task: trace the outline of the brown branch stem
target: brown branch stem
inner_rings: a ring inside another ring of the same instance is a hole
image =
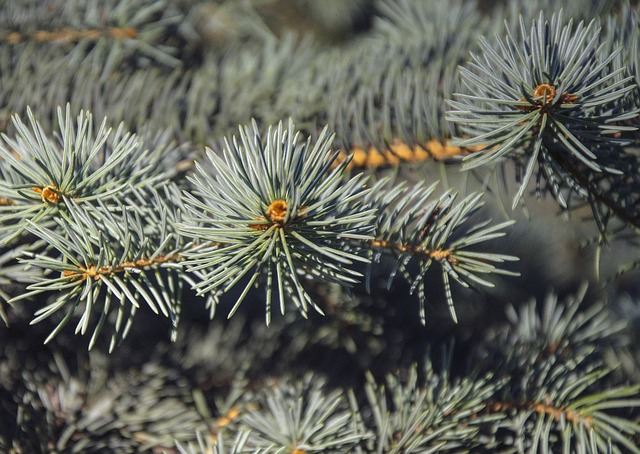
[[[634,217],[628,212],[614,201],[601,192],[591,183],[587,177],[588,173],[583,172],[578,168],[562,156],[557,149],[549,146],[548,150],[553,157],[569,175],[595,199],[595,201],[600,202],[608,208],[620,219],[636,228],[640,229],[640,217]]]
[[[546,414],[554,418],[555,421],[559,421],[564,415],[565,420],[573,424],[583,424],[588,428],[592,427],[593,422],[592,418],[588,416],[583,416],[579,411],[568,408],[561,407],[557,407],[551,404],[539,402],[528,402],[524,401],[518,402],[496,402],[492,403],[487,406],[488,411],[495,412],[499,412],[513,410],[532,410],[540,414]]]
[[[98,280],[102,276],[110,275],[124,272],[132,268],[141,270],[159,264],[171,262],[180,262],[184,257],[178,253],[169,255],[156,257],[152,259],[141,259],[134,261],[130,261],[114,265],[107,265],[99,267],[92,265],[86,268],[81,266],[78,270],[65,270],[62,276],[68,277],[72,280],[79,280],[83,281],[87,279],[91,279]]]
[[[448,249],[428,249],[421,246],[417,246],[400,244],[396,244],[390,243],[384,240],[375,240],[371,242],[371,246],[375,248],[400,252],[408,252],[415,255],[422,255],[438,261],[446,260],[453,264],[459,263],[457,259],[451,256],[454,250]]]
[[[91,40],[96,41],[104,36],[118,40],[123,39],[132,39],[136,37],[139,31],[132,27],[111,27],[109,28],[97,28],[82,30],[76,30],[68,28],[53,31],[43,30],[39,30],[29,33],[12,32],[0,37],[0,42],[4,42],[13,45],[28,41],[41,42],[77,42],[81,40]]]

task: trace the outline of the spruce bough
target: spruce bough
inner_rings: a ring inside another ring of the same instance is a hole
[[[640,452],[640,409],[638,245],[640,187],[637,121],[640,106],[637,7],[624,0],[569,1],[561,12],[548,0],[515,1],[483,8],[471,0],[331,0],[330,7],[310,7],[308,0],[223,1],[113,0],[99,5],[91,0],[0,3],[0,319],[0,452],[165,452],[169,453],[314,452]]]

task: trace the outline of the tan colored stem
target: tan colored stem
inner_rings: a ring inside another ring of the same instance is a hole
[[[348,155],[354,155],[347,168],[366,168],[371,169],[386,166],[396,166],[402,163],[416,162],[420,162],[432,159],[437,160],[442,160],[465,155],[473,151],[478,151],[483,147],[465,148],[449,145],[447,140],[443,142],[433,139],[423,144],[412,146],[398,140],[394,140],[385,150],[370,145],[367,149],[360,146],[354,146],[348,152],[343,149],[334,163],[335,166],[344,161]]]
[[[130,261],[115,265],[106,265],[98,268],[94,265],[92,265],[87,268],[81,267],[77,270],[66,270],[62,273],[64,277],[69,277],[73,280],[79,280],[83,281],[87,279],[91,279],[98,280],[102,276],[110,275],[123,272],[130,268],[141,269],[139,270],[155,265],[170,262],[177,262],[183,259],[182,255],[177,253],[166,256],[160,256],[153,259],[140,259],[136,261]]]
[[[565,420],[573,424],[583,424],[589,429],[592,425],[593,421],[591,417],[582,415],[578,411],[567,408],[552,406],[554,405],[538,402],[494,402],[488,406],[488,409],[493,412],[497,412],[506,411],[514,409],[521,410],[532,410],[538,413],[552,416],[555,421],[559,421],[563,415]]]
[[[76,30],[68,28],[53,31],[39,30],[25,34],[18,32],[12,32],[0,37],[0,42],[4,42],[13,45],[28,41],[43,42],[77,42],[83,40],[89,40],[96,41],[104,36],[118,40],[125,39],[132,39],[136,37],[139,31],[132,27],[112,27],[103,29],[98,28],[83,30]]]
[[[400,252],[408,252],[412,254],[428,256],[430,258],[439,261],[446,260],[453,264],[459,263],[457,259],[450,255],[454,252],[450,249],[429,249],[418,246],[411,246],[400,244],[393,244],[383,240],[374,240],[371,244],[374,248],[390,250],[394,250]]]

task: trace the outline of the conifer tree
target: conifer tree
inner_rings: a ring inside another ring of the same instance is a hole
[[[549,0],[491,2],[419,0],[108,0],[0,0],[0,451],[11,453],[66,452],[233,453],[585,452],[640,453],[640,268],[639,27],[637,6],[625,0],[570,1],[560,10]]]

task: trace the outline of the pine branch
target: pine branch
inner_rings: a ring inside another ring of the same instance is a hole
[[[322,312],[303,287],[297,275],[305,275],[318,282],[336,283],[348,287],[356,283],[361,273],[351,266],[354,261],[367,262],[372,258],[379,261],[382,249],[396,257],[397,263],[388,283],[399,270],[411,284],[411,292],[418,288],[423,323],[425,318],[424,274],[434,260],[440,264],[451,315],[456,320],[449,284],[449,277],[467,288],[472,283],[488,286],[494,285],[476,275],[485,273],[515,274],[492,265],[516,259],[507,255],[466,251],[468,247],[505,235],[501,230],[512,222],[487,227],[485,222],[462,232],[459,228],[480,205],[480,195],[471,195],[457,205],[453,205],[454,194],[445,194],[438,203],[425,206],[434,189],[418,185],[415,189],[404,191],[401,186],[387,189],[382,182],[367,190],[360,175],[342,183],[342,175],[349,161],[331,167],[338,154],[330,151],[331,140],[322,134],[312,149],[310,141],[301,144],[291,122],[286,130],[280,123],[275,130],[269,130],[265,144],[255,124],[253,130],[240,129],[240,141],[227,142],[221,158],[209,151],[208,156],[212,171],[196,164],[196,174],[191,180],[196,190],[195,195],[187,193],[184,200],[189,212],[181,231],[199,246],[186,252],[188,269],[204,273],[203,280],[195,286],[199,293],[226,293],[246,275],[249,279],[229,315],[235,312],[254,284],[266,279],[266,319],[269,324],[274,276],[279,284],[278,291],[281,313],[285,312],[285,296],[292,299],[304,316],[309,305]],[[407,266],[414,256],[419,264],[418,274],[410,277]],[[378,231],[374,232],[373,217],[378,216]]]
[[[240,141],[227,142],[222,158],[209,149],[208,155],[211,172],[196,163],[196,173],[191,180],[197,195],[186,194],[185,201],[188,212],[180,231],[201,246],[188,252],[186,264],[192,270],[204,270],[204,279],[195,286],[201,295],[219,289],[226,293],[246,274],[250,279],[231,312],[235,312],[251,287],[261,276],[266,279],[266,319],[269,324],[274,277],[277,283],[280,311],[285,312],[285,295],[291,298],[304,315],[309,305],[319,310],[303,287],[299,275],[303,273],[321,281],[352,285],[359,273],[350,266],[355,261],[366,261],[357,253],[350,252],[347,241],[371,239],[372,222],[375,211],[363,205],[362,200],[367,191],[363,186],[364,181],[359,175],[344,183],[342,177],[347,161],[331,170],[331,163],[338,155],[330,150],[331,138],[323,133],[312,147],[310,140],[303,142],[290,121],[287,128],[281,123],[267,133],[264,142],[255,123],[252,130],[240,128]]]
[[[208,156],[212,172],[199,164],[190,180],[195,190],[179,199],[175,188],[167,185],[161,194],[146,188],[173,173],[163,170],[166,153],[174,150],[157,146],[153,153],[141,152],[135,137],[117,130],[112,151],[104,122],[93,140],[91,116],[79,115],[77,132],[72,126],[68,107],[64,122],[59,112],[62,136],[59,150],[31,115],[33,134],[16,118],[18,139],[4,138],[8,145],[3,151],[8,166],[6,193],[22,203],[5,207],[10,212],[4,218],[8,242],[21,236],[25,230],[40,240],[45,250],[30,252],[23,262],[25,268],[42,269],[44,274],[26,292],[11,299],[12,303],[57,291],[58,299],[36,313],[36,323],[66,306],[66,315],[47,340],[60,331],[78,307],[85,306],[76,332],[86,333],[94,304],[104,303],[104,310],[90,342],[91,348],[109,312],[110,300],[120,301],[112,344],[125,337],[140,301],[173,320],[175,336],[182,285],[187,282],[203,295],[212,316],[219,296],[231,290],[246,275],[249,279],[229,315],[233,315],[254,284],[265,283],[267,325],[270,321],[272,294],[276,278],[280,310],[284,314],[286,299],[291,299],[305,316],[309,306],[323,312],[306,291],[300,277],[349,287],[359,282],[362,275],[353,262],[366,263],[381,250],[396,257],[397,264],[388,284],[399,269],[419,294],[421,320],[425,320],[424,274],[434,260],[441,265],[448,304],[455,321],[449,277],[466,287],[473,283],[490,286],[478,273],[513,274],[492,265],[514,259],[506,255],[465,251],[470,246],[504,235],[499,231],[511,223],[487,227],[485,222],[462,233],[458,226],[480,207],[479,195],[473,195],[453,206],[455,195],[449,193],[423,211],[398,214],[413,203],[422,207],[433,194],[433,187],[397,192],[376,184],[370,198],[361,175],[342,181],[348,161],[333,165],[339,154],[331,151],[331,137],[323,133],[314,145],[302,142],[291,121],[286,130],[282,124],[267,133],[264,144],[256,124],[240,130],[240,141],[227,142],[222,158],[209,149]],[[418,260],[419,273],[410,278],[408,264],[413,256]],[[126,301],[131,304],[126,324],[122,325]],[[379,232],[372,220],[379,216]],[[169,277],[158,273],[165,269],[171,272]],[[17,159],[10,150],[19,150]]]
[[[396,261],[389,276],[388,289],[398,272],[409,282],[411,294],[417,290],[420,304],[420,316],[422,323],[426,322],[425,302],[427,297],[425,291],[425,274],[433,263],[440,265],[449,311],[453,320],[457,320],[450,287],[450,278],[465,288],[476,284],[492,287],[492,283],[477,275],[491,273],[510,275],[518,275],[493,265],[519,259],[510,255],[480,252],[466,249],[507,234],[501,230],[514,223],[506,222],[487,227],[489,221],[481,222],[472,227],[464,226],[471,216],[483,206],[480,194],[471,194],[458,204],[454,204],[458,194],[452,190],[445,192],[437,201],[432,201],[436,185],[418,184],[410,188],[402,184],[392,185],[383,180],[375,185],[371,194],[372,204],[377,207],[378,219],[376,238],[371,244],[370,256],[373,262],[378,262],[382,256],[381,251],[390,254]],[[418,268],[412,272],[413,262]]]
[[[486,441],[482,435],[482,426],[491,424],[502,417],[495,415],[482,415],[486,400],[500,388],[500,383],[492,382],[491,377],[482,378],[470,376],[460,382],[449,376],[446,369],[441,375],[436,373],[431,364],[427,361],[423,379],[418,380],[418,372],[415,366],[410,369],[407,378],[401,382],[398,376],[389,375],[386,380],[386,386],[377,384],[372,376],[368,376],[365,390],[375,425],[375,445],[370,447],[368,452],[384,452],[395,453],[416,451],[435,452],[458,452],[491,447],[485,445]]]
[[[178,38],[174,32],[185,19],[183,13],[173,3],[162,0],[147,0],[136,5],[126,0],[112,0],[100,7],[90,2],[73,0],[69,1],[54,1],[44,4],[36,2],[3,2],[0,6],[1,28],[0,42],[7,44],[15,54],[29,51],[30,47],[39,47],[62,58],[65,54],[72,55],[74,60],[84,60],[89,64],[94,61],[105,60],[101,77],[105,78],[123,62],[132,57],[137,58],[142,62],[150,58],[163,65],[174,67],[182,64],[177,55],[186,47],[183,36]]]
[[[323,65],[335,68],[331,73],[321,72],[312,83],[321,89],[318,95],[326,107],[320,113],[337,135],[339,145],[349,151],[353,149],[372,152],[372,162],[398,153],[394,144],[400,144],[434,153],[435,144],[430,141],[442,144],[453,134],[444,119],[444,100],[449,98],[455,87],[454,73],[457,64],[462,63],[460,49],[472,47],[476,32],[491,26],[481,18],[472,4],[461,2],[445,3],[433,1],[414,2],[410,1],[392,2],[377,2],[379,13],[368,36],[356,42],[345,51],[330,53],[325,57]]]
[[[221,436],[216,438],[215,442],[204,439],[200,433],[196,433],[197,439],[197,446],[193,443],[186,445],[181,444],[180,442],[176,441],[176,447],[178,450],[179,454],[239,454],[243,452],[246,452],[245,449],[250,432],[239,432],[233,441],[233,442],[226,441],[227,439]]]
[[[28,286],[26,292],[10,299],[10,305],[43,294],[58,293],[55,301],[37,311],[34,324],[66,307],[66,315],[46,340],[46,343],[61,330],[78,308],[82,307],[82,316],[76,327],[76,333],[85,334],[95,313],[94,306],[98,306],[100,315],[89,343],[89,349],[93,346],[101,329],[114,309],[117,314],[110,350],[126,336],[141,302],[157,314],[161,313],[172,320],[174,338],[180,312],[180,298],[184,283],[193,284],[193,279],[182,270],[182,252],[190,246],[174,231],[181,214],[175,209],[179,199],[175,189],[166,188],[163,194],[149,190],[145,193],[135,192],[136,209],[117,204],[110,209],[102,201],[90,208],[85,208],[71,199],[64,199],[68,212],[57,219],[55,231],[28,221],[27,230],[48,244],[47,254],[30,254],[22,261],[25,265],[45,269],[46,273],[35,283]]]
[[[451,281],[473,289],[500,284],[491,274],[510,275],[512,257],[493,248],[511,248],[509,222],[491,222],[486,195],[462,192],[458,179],[440,193],[428,176],[435,159],[443,179],[455,159],[481,178],[481,192],[491,192],[479,167],[515,168],[515,206],[535,184],[536,195],[551,194],[564,211],[590,206],[601,236],[591,244],[622,248],[636,267],[640,184],[637,139],[639,93],[637,7],[626,1],[592,0],[564,2],[564,17],[552,0],[513,1],[504,6],[455,0],[331,0],[330,10],[307,0],[142,1],[0,1],[0,240],[0,305],[0,319],[0,410],[0,451],[5,452],[325,452],[638,452],[640,395],[636,326],[638,301],[634,277],[606,288],[610,302],[593,302],[596,291],[508,307],[505,322],[496,293],[453,303]],[[557,231],[534,232],[542,251],[526,254],[528,287],[543,288],[552,282],[576,280],[585,268],[559,270],[556,259],[569,269]],[[435,278],[441,278],[450,314],[470,323],[421,326],[400,292],[364,291],[392,286],[398,273],[406,283],[398,288],[417,294],[424,324]],[[282,313],[291,302],[308,320],[291,311],[271,321],[271,303],[276,299]],[[427,345],[441,346],[452,335],[441,368]],[[127,124],[111,132],[105,123],[93,124],[92,115]],[[504,19],[518,28],[487,39]],[[78,350],[75,333],[88,334],[89,353]],[[234,320],[206,319],[229,307]],[[319,29],[340,31],[327,40],[315,33]],[[350,174],[351,169],[366,169],[368,176]]]
[[[397,141],[387,145],[381,150],[372,146],[365,150],[361,147],[355,146],[350,147],[349,152],[342,150],[336,162],[338,163],[350,156],[349,169],[364,169],[373,170],[384,167],[396,167],[403,163],[419,163],[430,160],[446,160],[455,158],[466,155],[469,151],[460,147],[451,146],[448,141],[440,142],[433,139],[424,144],[410,146],[404,143]]]
[[[293,384],[283,384],[266,391],[259,403],[259,408],[250,412],[241,418],[242,424],[250,430],[247,442],[248,448],[256,450],[274,451],[286,449],[290,452],[332,451],[337,452],[351,449],[371,435],[354,425],[352,420],[353,416],[342,393],[337,391],[327,393],[318,378],[310,375]]]
[[[150,153],[140,149],[141,145],[136,136],[126,132],[121,125],[113,134],[104,121],[95,132],[92,115],[80,112],[75,128],[68,104],[65,115],[58,109],[60,139],[54,142],[43,129],[30,111],[28,112],[31,130],[16,116],[13,121],[18,135],[14,138],[3,135],[4,144],[0,144],[0,156],[4,162],[1,173],[0,192],[4,198],[13,202],[0,208],[0,224],[2,228],[2,241],[5,245],[23,233],[27,219],[36,224],[49,225],[52,220],[63,212],[68,199],[81,205],[118,196],[130,187],[142,184],[151,184],[168,176],[150,162]],[[158,158],[161,154],[157,153],[153,157]]]
[[[509,310],[510,324],[498,333],[487,333],[492,340],[480,354],[483,363],[510,381],[488,408],[489,412],[505,413],[509,415],[503,426],[521,441],[521,449],[539,450],[543,447],[568,446],[573,450],[587,452],[599,452],[608,448],[609,440],[613,441],[612,452],[638,452],[634,442],[640,431],[639,425],[621,416],[626,408],[637,408],[640,404],[638,385],[613,386],[605,380],[611,370],[603,365],[605,350],[608,344],[614,349],[620,349],[624,338],[625,323],[614,321],[601,303],[580,311],[586,289],[584,286],[575,297],[570,297],[561,302],[553,294],[547,298],[541,310],[536,310],[535,302],[525,305],[519,311]]]
[[[555,13],[562,11],[564,17],[587,21],[601,18],[614,11],[621,5],[627,3],[626,0],[570,0],[559,4],[553,0],[534,0],[530,1],[516,0],[505,5],[506,9],[504,20],[509,23],[517,23],[520,16],[524,17],[527,22],[535,20],[539,15],[540,11]]]
[[[457,95],[458,101],[452,101],[448,119],[461,124],[461,130],[471,138],[454,141],[459,146],[484,145],[486,150],[466,156],[466,168],[472,168],[513,155],[520,171],[524,170],[513,205],[519,202],[536,168],[538,181],[544,178],[561,206],[568,207],[557,182],[562,182],[585,199],[604,204],[632,225],[637,225],[634,214],[608,197],[590,183],[592,175],[602,175],[611,180],[627,171],[623,147],[629,140],[618,136],[636,128],[623,125],[625,121],[637,116],[637,108],[620,110],[637,89],[632,77],[624,75],[625,68],[616,66],[618,49],[611,52],[600,37],[600,28],[594,20],[586,26],[580,22],[574,30],[572,24],[562,26],[562,15],[553,15],[549,22],[542,13],[529,32],[521,18],[520,36],[516,37],[508,29],[506,40],[499,39],[495,45],[481,38],[481,54],[472,55],[472,63],[460,69],[465,92]]]

